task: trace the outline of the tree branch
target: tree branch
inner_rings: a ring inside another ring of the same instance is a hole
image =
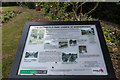
[[[80,15],[79,13],[80,17],[80,22],[82,19],[82,5],[80,8]]]
[[[86,0],[86,1],[82,3],[77,7],[79,8],[88,1]]]
[[[78,17],[74,9],[72,9],[73,12],[76,19],[79,21]]]
[[[85,17],[86,16],[91,13],[98,7],[99,3],[100,2],[97,2],[93,9],[92,9],[87,13],[85,13]]]

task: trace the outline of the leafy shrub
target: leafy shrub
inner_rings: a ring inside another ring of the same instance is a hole
[[[56,2],[52,3],[46,3],[48,2],[44,3],[44,5],[41,11],[43,15],[46,15],[50,17],[50,19],[56,20],[60,21],[58,20],[63,20],[68,19],[68,20],[72,18],[73,17],[73,13],[71,12],[67,12],[66,9],[67,11],[67,7],[69,7],[71,3],[65,3],[67,2],[62,3],[62,2],[57,3],[59,2],[54,3]]]
[[[104,32],[105,39],[109,42],[109,46],[110,45],[114,43],[115,45],[119,45],[120,47],[120,30],[117,28],[113,28],[107,29],[104,27],[102,27],[102,28]]]
[[[112,52],[113,52],[113,47],[118,46],[120,46],[120,30],[117,28],[110,27],[112,28],[108,29],[104,28],[106,27],[102,27],[104,34],[105,39],[107,43],[109,51]]]
[[[3,13],[2,14],[2,18],[1,16],[2,22],[3,23],[5,22],[16,15],[22,13],[19,11],[8,11]]]
[[[44,4],[44,5],[41,11],[42,14],[45,15],[49,16],[50,18],[51,19],[60,21],[61,20],[65,20],[76,21],[79,19],[76,19],[75,15],[72,9],[74,5],[78,5],[77,6],[81,4],[78,2],[58,2],[60,3],[56,2],[52,3],[47,2],[45,3]],[[76,10],[76,13],[77,17],[82,19],[83,20],[88,21],[92,21],[93,20],[90,15],[89,17],[88,14],[86,17],[82,12],[80,16],[80,12],[79,9],[80,11],[79,7],[77,12]]]

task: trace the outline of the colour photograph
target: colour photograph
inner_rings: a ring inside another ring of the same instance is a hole
[[[86,46],[79,46],[79,53],[83,54],[86,53],[87,53],[87,51]]]
[[[93,28],[82,28],[81,31],[82,35],[95,35],[94,30]]]
[[[67,48],[68,46],[68,42],[66,41],[64,42],[59,42],[59,48]]]
[[[76,46],[77,44],[77,40],[69,40],[69,45],[72,46]]]

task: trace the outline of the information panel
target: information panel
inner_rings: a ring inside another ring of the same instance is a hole
[[[20,75],[108,75],[105,62],[98,35],[96,27],[96,25],[46,25],[44,26],[30,26],[26,41],[21,60],[17,74]]]

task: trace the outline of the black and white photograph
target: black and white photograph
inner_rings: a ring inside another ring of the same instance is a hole
[[[77,44],[77,40],[69,40],[69,45],[72,46],[76,46]]]
[[[78,62],[76,61],[78,57],[77,54],[78,53],[73,53],[71,52],[67,53],[63,52],[62,55],[62,62]]]
[[[31,34],[29,38],[29,43],[43,43],[44,41],[44,36],[45,30],[42,28],[36,28],[31,30]]]
[[[38,57],[38,52],[26,52],[25,55],[25,59],[37,59]]]

